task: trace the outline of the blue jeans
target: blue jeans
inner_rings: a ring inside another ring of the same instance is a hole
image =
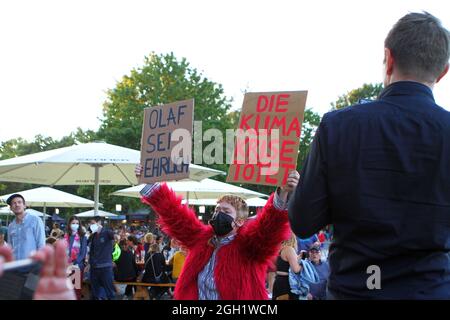
[[[113,267],[105,267],[103,268],[91,268],[90,272],[90,276],[92,295],[92,299],[97,300],[110,299],[114,299],[116,294],[115,289],[113,282]]]

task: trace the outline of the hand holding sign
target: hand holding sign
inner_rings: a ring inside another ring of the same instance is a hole
[[[296,168],[300,138],[307,93],[306,91],[292,92],[246,93],[240,119],[235,147],[233,163],[230,167],[227,182],[238,182],[277,186],[283,186],[287,184],[289,173]]]
[[[142,169],[139,181],[141,183],[152,183],[160,181],[167,181],[184,179],[189,177],[189,165],[191,160],[192,146],[193,110],[194,100],[192,99],[144,109],[144,116],[141,145],[141,161]]]
[[[290,193],[294,191],[297,186],[299,181],[300,175],[296,170],[290,172],[287,181],[286,185],[285,185],[280,188],[280,193],[279,195],[282,201],[287,201],[288,195]]]
[[[286,185],[285,185],[281,187],[281,191],[287,193],[294,191],[297,186],[299,181],[300,175],[296,170],[290,172],[288,177]]]
[[[137,164],[135,167],[135,174],[138,180],[139,180],[140,177],[142,173],[143,168],[141,164]]]

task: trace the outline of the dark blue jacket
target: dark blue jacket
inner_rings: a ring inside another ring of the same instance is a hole
[[[289,215],[292,229],[301,238],[309,237],[328,224],[334,224],[334,240],[329,252],[330,269],[329,288],[331,294],[338,298],[403,298],[407,299],[450,298],[450,113],[435,104],[432,92],[428,87],[416,82],[403,81],[394,83],[387,87],[376,101],[331,112],[324,115],[301,173],[300,182],[290,202]],[[367,281],[372,274],[366,269],[372,265],[379,266],[381,273],[381,290],[368,290]]]
[[[112,257],[113,247],[114,234],[112,230],[103,227],[100,232],[95,233],[90,236],[90,243],[89,262],[92,268],[96,268],[113,267]]]
[[[83,270],[85,266],[85,260],[87,252],[87,240],[86,236],[82,236],[81,238],[80,236],[80,250],[76,260],[75,260],[73,264],[78,265],[81,270]],[[75,235],[70,235],[69,238],[69,246],[68,251],[70,254],[72,247],[75,237]]]

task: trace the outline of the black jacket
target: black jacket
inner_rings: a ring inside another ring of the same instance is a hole
[[[135,256],[130,250],[126,251],[122,250],[119,259],[115,262],[116,266],[115,270],[115,280],[120,281],[124,281],[134,279],[137,277],[138,271],[137,264],[136,266]]]
[[[152,255],[146,252],[145,260],[146,262],[144,275],[141,282],[153,283],[157,283],[155,276],[162,274],[162,282],[169,282],[166,273],[165,274],[166,268],[165,259],[162,253],[155,253]]]
[[[412,299],[435,298],[450,299],[450,113],[435,104],[432,92],[427,86],[414,82],[405,81],[394,83],[387,87],[376,101],[331,112],[324,115],[301,173],[300,182],[290,203],[289,214],[292,229],[301,238],[307,238],[328,224],[334,224],[334,240],[330,248],[329,262],[330,266],[329,290],[337,298],[399,298]],[[381,289],[369,290],[367,283],[373,272],[367,270],[373,265],[380,267]]]

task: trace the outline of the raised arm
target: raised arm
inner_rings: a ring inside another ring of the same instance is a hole
[[[299,263],[299,259],[296,253],[294,248],[290,246],[286,246],[281,252],[281,257],[288,262],[291,269],[294,273],[298,273],[302,270],[302,266]]]
[[[289,237],[290,228],[289,225],[287,209],[288,194],[293,191],[298,183],[299,175],[297,171],[292,171],[289,176],[287,181],[287,185],[279,189],[270,197],[265,206],[258,214],[254,220],[247,223],[239,233],[237,239],[248,258],[258,261],[265,261],[277,254],[281,242]]]
[[[188,248],[192,248],[197,242],[199,236],[207,231],[208,227],[199,221],[194,211],[187,206],[189,205],[182,205],[182,198],[176,195],[174,191],[168,187],[166,183],[149,184],[145,186],[141,192],[142,197],[141,198],[142,202],[152,207],[152,209],[159,215],[159,223],[161,224],[163,231],[180,242]],[[139,164],[136,168],[136,174],[139,175],[142,169]]]

